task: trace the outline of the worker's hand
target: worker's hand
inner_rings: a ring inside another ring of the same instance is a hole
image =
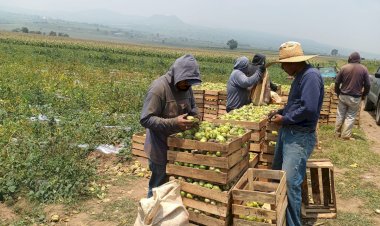
[[[271,121],[273,117],[277,114],[278,114],[278,111],[274,110],[272,110],[268,115],[268,120]]]
[[[191,120],[186,119],[187,114],[182,114],[184,115],[179,115],[177,118],[177,123],[179,127],[182,131],[187,130],[192,128],[194,124],[195,123]]]
[[[271,122],[277,123],[278,124],[282,124],[283,120],[283,116],[279,114],[276,114],[276,115],[272,117]]]
[[[265,65],[260,65],[258,68],[258,69],[261,73],[263,78],[264,72],[265,74],[266,69]]]

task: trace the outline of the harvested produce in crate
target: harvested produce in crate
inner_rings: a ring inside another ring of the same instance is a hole
[[[280,108],[279,105],[273,105],[275,104],[270,105],[260,106],[256,106],[252,104],[250,104],[242,107],[238,109],[236,109],[230,112],[219,117],[220,119],[227,120],[247,121],[258,122],[262,121],[262,120],[267,118],[268,114],[273,110],[277,110]]]
[[[222,91],[227,89],[226,83],[216,83],[204,82],[200,85],[195,86],[191,89],[196,90],[209,90]]]
[[[175,136],[178,138],[182,138],[201,141],[202,142],[208,142],[225,143],[235,137],[240,137],[248,131],[244,128],[239,126],[234,126],[228,123],[219,125],[216,125],[209,122],[204,121],[200,123],[198,128],[195,128],[178,133]]]

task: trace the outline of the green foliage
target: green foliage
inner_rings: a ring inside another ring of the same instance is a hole
[[[236,40],[232,39],[228,41],[227,44],[231,50],[236,49],[238,46],[238,42]]]

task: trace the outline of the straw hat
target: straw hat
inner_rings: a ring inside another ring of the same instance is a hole
[[[302,48],[300,43],[293,41],[289,41],[282,44],[281,45],[279,49],[279,60],[276,61],[276,63],[284,63],[301,62],[306,61],[314,57],[319,56],[317,55],[304,55]]]

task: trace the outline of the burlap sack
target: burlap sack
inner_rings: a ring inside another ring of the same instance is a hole
[[[138,214],[134,226],[184,226],[189,224],[189,215],[184,205],[183,205],[180,193],[180,185],[177,180],[173,180],[159,187],[153,189],[153,195],[150,199],[144,198],[139,201]]]

